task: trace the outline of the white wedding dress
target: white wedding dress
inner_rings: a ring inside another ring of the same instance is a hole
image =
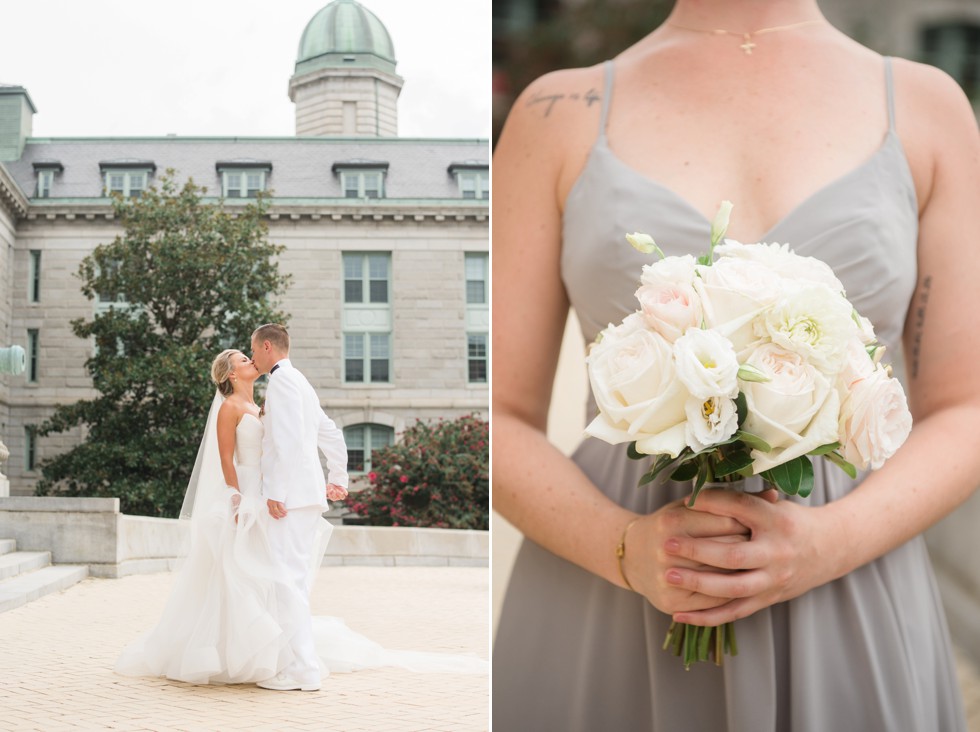
[[[191,546],[157,626],[125,648],[114,667],[120,675],[164,677],[193,684],[249,683],[268,679],[291,662],[287,641],[277,621],[275,583],[278,568],[270,552],[265,528],[271,520],[262,495],[260,464],[263,425],[259,418],[246,413],[236,428],[235,464],[241,493],[237,524],[234,519],[234,504],[240,495],[222,485],[203,489],[209,467],[213,473],[216,439],[213,422],[221,399],[216,396],[191,483],[197,482],[197,503],[190,494],[181,516],[189,514],[188,504],[193,504]],[[341,618],[314,616],[313,627],[322,675],[391,665],[419,672],[450,673],[489,673],[489,662],[475,656],[388,650],[348,628]],[[322,518],[309,579],[312,584],[327,546],[332,526]],[[197,481],[203,455],[205,468]]]

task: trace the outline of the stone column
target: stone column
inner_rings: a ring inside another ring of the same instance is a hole
[[[0,374],[18,375],[23,373],[26,367],[26,355],[24,349],[18,345],[0,349]],[[9,451],[0,438],[0,497],[9,497],[9,481],[2,472],[3,463],[9,458]]]

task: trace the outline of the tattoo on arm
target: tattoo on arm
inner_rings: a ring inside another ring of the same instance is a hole
[[[548,94],[536,93],[527,100],[526,106],[530,107],[534,105],[543,105],[544,113],[543,117],[548,117],[556,103],[561,101],[584,102],[586,107],[590,107],[595,103],[601,101],[601,97],[594,88],[590,88],[589,90],[583,93],[576,92],[568,93],[560,93]]]
[[[918,374],[920,353],[927,306],[929,298],[931,285],[931,275],[926,275],[922,281],[918,296],[918,300],[912,312],[913,326],[911,350],[912,360],[910,372],[911,378],[916,378]]]

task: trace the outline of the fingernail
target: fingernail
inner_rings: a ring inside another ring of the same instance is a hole
[[[679,550],[680,546],[679,541],[675,538],[669,538],[665,543],[665,550],[669,552],[675,552]]]
[[[682,580],[682,576],[680,572],[676,570],[669,570],[666,575],[667,581],[672,584],[680,584]]]

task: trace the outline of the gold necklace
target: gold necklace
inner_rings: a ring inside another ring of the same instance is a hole
[[[696,32],[707,33],[718,35],[731,35],[741,37],[743,42],[739,47],[743,50],[746,55],[751,55],[752,51],[757,45],[752,41],[751,37],[782,30],[786,30],[821,23],[824,21],[813,19],[815,20],[804,21],[791,24],[764,28],[748,32],[738,32],[725,29],[704,29],[685,26],[672,22],[668,22],[669,25],[685,30]]]

